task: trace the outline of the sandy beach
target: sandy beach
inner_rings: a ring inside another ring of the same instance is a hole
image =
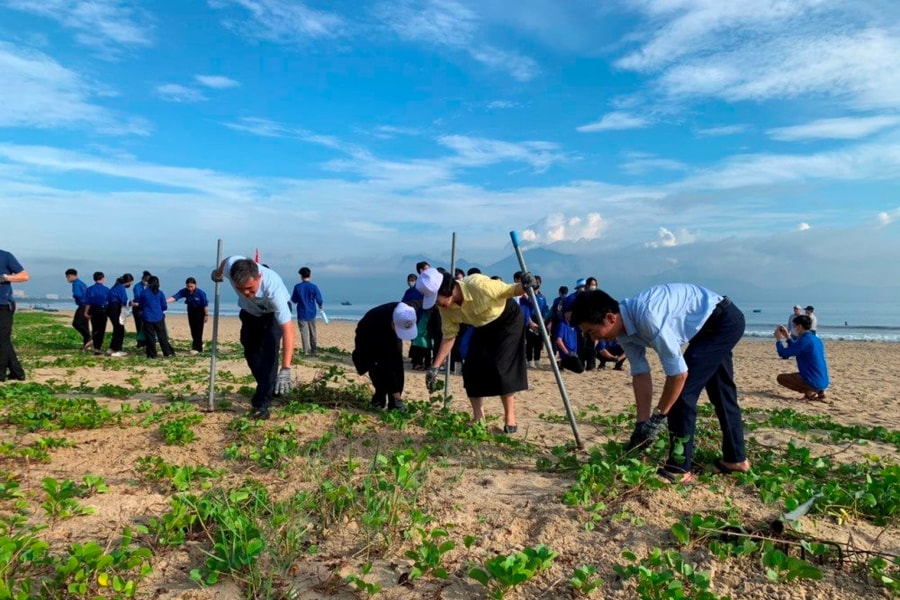
[[[431,488],[425,505],[438,523],[453,523],[459,531],[478,535],[478,549],[487,555],[507,553],[544,542],[562,556],[548,577],[506,598],[572,597],[564,589],[573,565],[595,564],[607,583],[593,598],[633,598],[635,590],[616,580],[611,568],[625,548],[639,553],[654,546],[673,544],[668,529],[677,516],[700,510],[716,511],[730,505],[744,519],[765,521],[781,509],[781,505],[764,505],[752,489],[727,482],[658,490],[622,501],[619,514],[628,518],[608,521],[590,532],[580,524],[577,510],[560,504],[560,496],[572,483],[572,475],[536,471],[534,457],[491,466],[489,461],[473,467],[462,457],[451,457],[443,468],[453,472],[452,478]],[[222,449],[232,436],[226,427],[238,411],[247,408],[247,400],[235,395],[233,410],[206,414],[202,439],[186,447],[162,446],[151,434],[135,428],[109,429],[68,433],[78,446],[56,450],[50,463],[33,465],[21,475],[24,485],[38,485],[42,477],[79,477],[86,470],[102,475],[112,484],[112,493],[98,497],[97,514],[55,524],[53,534],[74,542],[82,536],[113,536],[118,526],[165,511],[168,497],[156,491],[129,488],[137,458],[155,452],[170,461],[236,468],[222,458]],[[795,363],[777,358],[773,341],[744,340],[736,347],[735,368],[741,406],[748,411],[792,408],[803,414],[827,416],[841,424],[900,430],[900,406],[896,391],[900,386],[900,344],[832,342],[826,344],[830,375],[829,404],[800,402],[797,394],[777,385],[776,374],[795,370]],[[32,368],[24,361],[31,382],[131,386],[136,375],[144,389],[167,382],[166,365],[186,365],[201,374],[208,366],[207,354],[189,357],[189,331],[185,315],[170,314],[167,318],[177,357],[148,361],[126,346],[131,355],[125,359],[94,357],[90,366],[74,369],[49,365]],[[824,581],[790,585],[769,583],[758,567],[747,572],[746,563],[712,560],[699,549],[693,554],[701,568],[713,571],[715,592],[749,600],[890,597],[886,591],[865,582],[861,576],[826,567]],[[563,404],[545,356],[539,369],[529,369],[529,390],[518,395],[518,438],[546,451],[572,441],[572,432],[564,418]],[[633,400],[627,366],[625,372],[609,369],[579,374],[564,372],[563,377],[574,413],[616,414],[630,410]],[[392,584],[408,563],[402,556],[379,557],[371,577],[384,585],[379,598],[479,598],[484,591],[460,572],[449,582],[408,588]],[[804,520],[804,530],[844,543],[850,537],[862,547],[900,554],[900,535],[895,524],[882,528],[857,518],[840,524],[824,516]],[[184,556],[166,558],[153,572],[154,598],[217,599],[241,597],[229,583],[200,590],[184,576]],[[339,542],[320,548],[320,558],[296,566],[295,598],[318,598],[329,571],[359,572],[360,557],[343,555]],[[800,440],[815,454],[827,454],[837,461],[864,461],[868,455],[896,463],[899,454],[893,444],[851,443],[839,447],[812,435]],[[217,367],[239,381],[250,374],[239,351],[239,320],[228,316],[219,320],[219,339],[223,349]],[[368,378],[357,376],[346,353],[327,352],[324,358],[304,358],[295,354],[294,379],[308,383],[333,364],[344,366],[348,380],[368,385]],[[319,347],[352,351],[355,322],[334,321],[318,325]],[[785,447],[798,432],[774,427],[758,429],[751,434],[765,447]],[[333,418],[326,415],[302,419],[297,436],[311,440],[334,426]],[[584,419],[579,425],[586,452],[609,440],[603,429]],[[405,400],[427,399],[423,373],[407,369]],[[364,431],[377,448],[397,442],[393,432],[373,424]],[[460,377],[450,376],[453,409],[469,412]],[[490,429],[500,430],[502,411],[498,399],[487,399]],[[204,403],[202,383],[171,385],[180,390],[192,386],[198,405]],[[275,476],[271,483],[291,490],[298,484],[289,477]],[[362,597],[342,587],[333,598]],[[26,439],[5,432],[0,440],[20,443]],[[654,381],[661,386],[662,373],[654,356]],[[276,411],[271,427],[283,421]],[[204,333],[209,341],[212,322]],[[627,429],[617,439],[627,439]]]

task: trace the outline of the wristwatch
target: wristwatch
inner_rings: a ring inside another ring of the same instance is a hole
[[[655,407],[652,412],[652,416],[664,416],[662,417],[668,416],[660,410],[659,407]]]

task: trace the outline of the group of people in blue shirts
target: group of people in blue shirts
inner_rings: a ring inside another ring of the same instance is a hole
[[[79,277],[76,269],[70,268],[65,272],[66,280],[72,285],[72,294],[76,307],[71,326],[82,336],[82,351],[89,351],[102,356],[108,321],[112,327],[112,335],[106,355],[113,357],[124,357],[129,354],[124,350],[125,326],[129,315],[133,317],[137,335],[137,346],[144,349],[147,358],[158,358],[157,343],[165,357],[174,355],[165,323],[165,314],[168,304],[183,299],[186,305],[192,339],[191,354],[197,354],[203,350],[203,330],[208,318],[208,299],[204,291],[197,287],[196,280],[192,277],[186,278],[185,287],[169,297],[160,288],[160,279],[145,270],[136,285],[132,274],[126,273],[116,279],[112,287],[107,287],[105,274],[99,270],[92,274],[93,285],[88,286]],[[132,298],[127,292],[132,288]]]

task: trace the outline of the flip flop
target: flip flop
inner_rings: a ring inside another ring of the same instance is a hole
[[[691,472],[685,472],[683,473],[671,471],[663,467],[657,469],[657,474],[663,482],[669,485],[694,485],[697,481],[696,476]]]
[[[746,473],[749,469],[745,470],[737,469],[730,467],[720,459],[715,461],[711,470],[712,474],[717,475],[730,475],[738,473]]]

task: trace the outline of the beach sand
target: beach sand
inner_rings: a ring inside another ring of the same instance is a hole
[[[763,505],[754,489],[727,481],[649,491],[623,500],[614,517],[588,532],[577,509],[563,505],[559,498],[572,485],[574,474],[536,471],[534,457],[471,468],[448,456],[453,477],[432,489],[426,504],[436,523],[455,523],[457,532],[478,536],[475,548],[462,553],[460,542],[452,556],[461,561],[513,552],[542,543],[561,553],[549,575],[507,598],[571,597],[567,581],[576,565],[595,565],[607,583],[594,597],[635,598],[634,587],[618,582],[610,567],[627,548],[641,555],[654,546],[672,546],[671,524],[686,513],[734,508],[743,520],[766,522],[782,510],[781,504]],[[114,536],[120,526],[167,510],[167,498],[159,492],[129,488],[137,458],[156,453],[177,464],[200,464],[235,469],[221,454],[230,436],[226,426],[248,402],[237,396],[233,411],[206,414],[201,441],[184,448],[164,446],[147,431],[115,428],[65,434],[79,446],[55,451],[51,463],[33,465],[22,478],[36,487],[43,476],[79,478],[86,472],[103,475],[114,490],[98,498],[97,514],[58,524],[53,532],[74,541],[84,536]],[[900,344],[828,342],[826,349],[832,385],[827,394],[831,404],[799,402],[798,394],[776,385],[776,374],[796,370],[794,361],[778,359],[772,341],[744,339],[735,350],[735,371],[740,403],[744,409],[792,408],[803,414],[829,416],[839,423],[900,430],[899,379]],[[711,560],[709,553],[697,548],[691,552],[701,569],[713,571],[714,591],[745,599],[789,599],[887,597],[887,592],[864,582],[861,576],[828,567],[823,582],[770,583],[759,566],[748,570],[745,562]],[[565,416],[555,378],[544,356],[541,369],[529,369],[529,390],[517,395],[518,438],[546,450],[572,442],[572,432],[565,419],[549,420],[541,415]],[[166,382],[165,361],[135,358],[135,348],[125,348],[133,355],[127,360],[97,357],[93,366],[76,370],[50,366],[28,369],[30,381],[132,386],[136,375],[145,389]],[[562,373],[573,410],[612,414],[628,411],[634,404],[627,367],[625,371],[604,370],[580,374]],[[379,558],[370,578],[381,579],[384,598],[472,598],[484,593],[459,567],[449,584],[421,584],[412,590],[396,585],[396,575],[410,564],[402,555]],[[899,554],[900,542],[896,519],[886,530],[859,519],[840,523],[822,515],[804,520],[804,531],[845,544],[851,535],[859,547]],[[202,591],[188,581],[177,560],[171,557],[151,575],[159,598],[231,598],[227,583]],[[358,573],[360,557],[342,556],[337,545],[298,567],[299,598],[314,598],[329,568]],[[810,436],[799,440],[815,454],[833,455],[833,460],[860,462],[873,455],[894,463],[899,459],[895,446],[877,443],[832,443]],[[231,317],[219,319],[219,337],[223,350],[217,367],[239,379],[250,374],[238,349],[239,320]],[[325,359],[295,357],[294,379],[307,383],[332,364],[342,364],[349,379],[368,385],[367,377],[357,377],[347,354],[329,353]],[[208,356],[188,357],[189,332],[185,315],[170,314],[166,319],[178,356],[172,361],[189,363],[199,373],[208,367]],[[319,347],[352,351],[355,323],[336,321],[318,325]],[[762,445],[780,448],[799,435],[793,429],[758,429],[751,434]],[[427,399],[423,374],[407,369],[405,399]],[[303,439],[314,439],[333,425],[333,420],[308,418],[298,430]],[[608,441],[601,428],[586,421],[579,428],[586,450]],[[452,408],[469,413],[460,377],[451,376]],[[490,429],[499,430],[503,422],[499,398],[485,401]],[[372,427],[368,433],[382,449],[398,439],[394,431]],[[205,386],[187,383],[199,404],[204,403]],[[654,381],[659,391],[664,378],[654,356]],[[289,478],[278,483],[290,489],[296,485]],[[343,589],[335,598],[357,597]],[[627,440],[630,425],[617,439]],[[184,384],[171,386],[184,393]],[[204,334],[210,339],[211,321]]]

